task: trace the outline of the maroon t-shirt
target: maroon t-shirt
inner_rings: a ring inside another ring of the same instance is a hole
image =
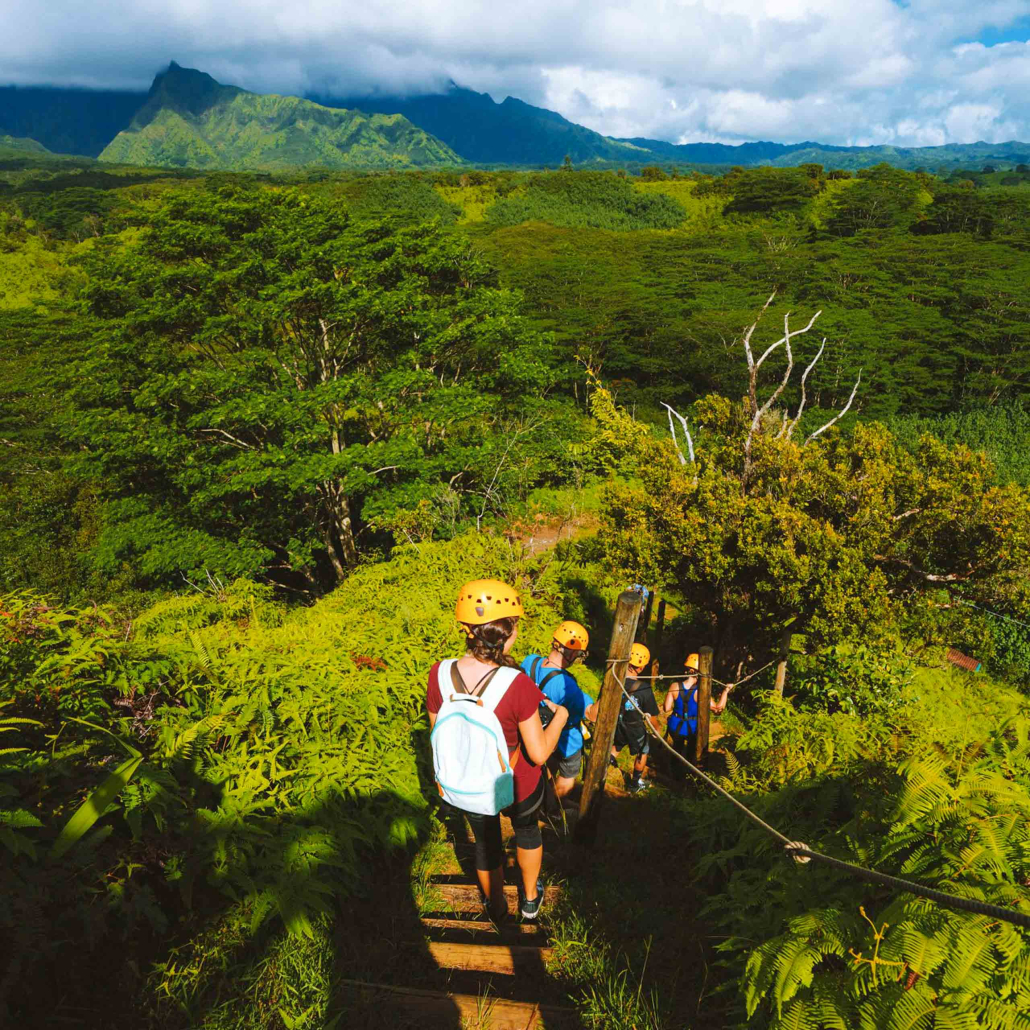
[[[514,765],[514,801],[518,802],[530,797],[537,788],[541,775],[541,769],[530,760],[519,738],[518,723],[531,717],[545,698],[534,682],[524,673],[519,672],[496,708],[495,713],[504,733],[510,756],[514,754],[518,747],[520,751],[518,760]],[[438,675],[440,663],[436,663],[430,670],[427,693],[427,710],[434,715],[439,711],[443,701]],[[444,684],[449,693],[453,692],[451,683]]]

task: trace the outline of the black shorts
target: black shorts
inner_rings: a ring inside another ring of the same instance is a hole
[[[649,742],[647,732],[641,723],[638,729],[632,726],[627,727],[621,719],[617,725],[614,740],[614,745],[617,751],[621,751],[625,747],[629,747],[632,755],[636,757],[649,754]]]
[[[579,773],[582,763],[582,748],[569,755],[564,757],[554,754],[548,764],[555,775],[565,778],[575,778]]]

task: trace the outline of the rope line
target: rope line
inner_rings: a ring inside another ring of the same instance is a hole
[[[961,605],[972,607],[996,618],[1011,622],[1026,628],[1030,628],[1030,623],[1025,622],[1010,616],[990,610],[968,601],[960,601]]]
[[[981,914],[1030,929],[1030,916],[1012,909],[956,896],[903,879],[840,860],[813,850],[803,843],[792,841],[752,811],[728,791],[677,751],[657,732],[633,696],[626,690],[624,681],[619,678],[614,666],[629,660],[608,658],[607,662],[612,668],[613,677],[625,697],[636,709],[643,719],[646,731],[697,777],[729,801],[753,823],[783,844],[785,853],[800,865],[815,860],[847,872],[866,881],[893,887],[936,902],[945,907]]]
[[[961,909],[1012,923],[1030,929],[1030,916],[1018,912],[1012,909],[949,894],[935,889],[913,884],[909,881],[834,858],[798,845],[793,845],[784,849],[794,857],[801,856],[823,862],[867,881],[894,887],[934,901],[946,907]]]
[[[733,682],[725,682],[710,676],[711,682],[719,686],[733,688],[754,678],[767,669],[779,662],[778,658],[769,662],[755,671]],[[634,677],[639,680],[684,680],[690,676],[684,673],[643,676]]]

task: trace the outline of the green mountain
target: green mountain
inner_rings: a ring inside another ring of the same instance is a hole
[[[0,133],[37,140],[52,152],[97,157],[118,132],[126,127],[147,98],[144,92],[106,91],[40,86],[2,86],[0,90]]]
[[[12,157],[54,157],[48,149],[34,139],[16,137],[9,135],[0,135],[0,156],[7,158]]]
[[[118,134],[99,155],[101,161],[142,166],[164,166],[232,170],[282,170],[304,166],[387,169],[458,163],[461,159],[451,149],[398,114],[370,116],[355,110],[333,110],[301,98],[251,93],[234,86],[223,85],[201,71],[181,68],[173,62],[154,82],[145,102],[126,129]]]
[[[383,95],[344,98],[264,96],[220,84],[204,73],[172,65],[154,81],[149,94],[36,87],[0,87],[0,134],[35,139],[50,150],[133,164],[233,169],[282,169],[313,164],[336,168],[396,168],[468,162],[490,165],[559,165],[567,153],[576,165],[659,163],[689,165],[793,166],[811,161],[829,168],[857,169],[885,162],[901,168],[930,170],[1030,164],[1030,142],[956,144],[921,148],[835,146],[817,142],[720,144],[699,142],[679,144],[639,137],[614,139],[567,120],[557,113],[510,97],[497,104],[489,95],[452,85],[443,93],[402,97]]]
[[[556,112],[533,106],[510,96],[498,104],[489,95],[462,88],[452,83],[446,93],[411,96],[369,96],[341,99],[316,97],[319,103],[335,108],[357,108],[366,112],[399,113],[447,144],[468,161],[484,164],[560,165],[567,154],[576,165],[595,162],[632,162],[653,160],[653,154],[636,143],[651,141],[618,141],[569,121]]]
[[[908,170],[922,168],[934,172],[940,169],[977,168],[985,164],[1007,167],[1020,164],[1030,164],[1030,143],[1014,141],[999,143],[982,142],[913,148],[902,148],[886,145],[862,147],[829,147],[816,143],[801,144],[789,154],[758,162],[782,167],[795,166],[809,162],[820,163],[828,168],[857,170],[881,163]]]

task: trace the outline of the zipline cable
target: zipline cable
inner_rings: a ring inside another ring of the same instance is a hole
[[[783,845],[785,853],[799,864],[805,864],[812,859],[842,870],[867,881],[892,887],[936,902],[942,906],[988,916],[1030,929],[1030,916],[1015,910],[953,895],[906,880],[837,859],[813,850],[803,843],[789,840],[784,834],[763,820],[718,783],[673,748],[654,728],[634,697],[627,691],[624,683],[612,667],[613,677],[627,700],[635,707],[642,717],[646,731],[696,776],[732,804],[757,826],[775,838]],[[609,659],[608,665],[627,663],[628,659]]]

